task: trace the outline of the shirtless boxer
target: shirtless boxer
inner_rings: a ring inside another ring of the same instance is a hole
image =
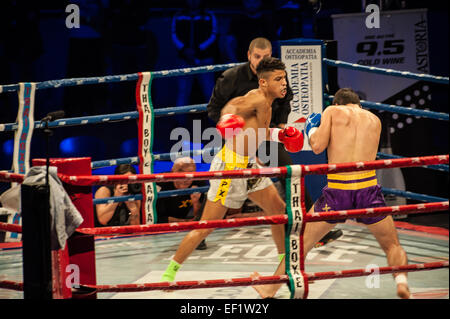
[[[242,96],[234,98],[227,103],[221,112],[222,116],[217,124],[217,129],[225,139],[225,144],[221,151],[215,156],[211,164],[210,171],[248,169],[261,167],[255,162],[255,154],[260,144],[268,139],[283,143],[286,149],[291,152],[299,152],[303,146],[303,134],[295,128],[289,127],[283,129],[275,128],[269,129],[269,124],[271,120],[271,106],[274,99],[284,97],[287,85],[285,67],[284,63],[275,58],[267,57],[258,64],[257,72],[259,87]],[[269,177],[259,177],[250,179],[216,179],[210,180],[210,188],[208,192],[207,199],[201,220],[221,220],[229,208],[239,209],[247,198],[263,209],[266,215],[276,215],[285,213],[285,204]],[[184,238],[162,277],[161,281],[173,281],[177,272],[181,265],[195,249],[199,243],[211,233],[214,229],[197,229],[189,232]],[[271,225],[273,239],[280,255],[284,254],[285,250],[284,241],[284,225]]]
[[[317,113],[312,113],[306,121],[305,132],[314,153],[318,154],[327,149],[328,160],[329,164],[349,162],[371,161],[376,159],[381,130],[381,123],[377,116],[361,108],[359,97],[353,90],[344,87],[336,93],[332,105],[326,108],[322,115]],[[377,183],[375,171],[350,172],[327,175],[328,185],[324,187],[321,197],[317,200],[314,206],[314,211],[318,212],[334,210],[345,210],[363,208],[386,206],[380,187]],[[379,216],[381,217],[357,218],[358,222],[365,224],[375,237],[386,255],[389,266],[408,265],[407,256],[400,244],[392,216]],[[317,241],[334,227],[337,222],[329,221],[306,223],[304,237],[304,247],[305,255],[312,249]],[[397,286],[397,296],[406,299],[410,297],[406,273],[398,273],[394,275]],[[282,284],[265,285],[253,286],[263,298],[273,297]],[[285,263],[283,258],[274,275],[281,275],[285,273]],[[260,275],[254,272],[251,277],[256,277]]]

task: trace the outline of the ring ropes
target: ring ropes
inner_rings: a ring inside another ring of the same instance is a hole
[[[287,275],[279,276],[261,276],[257,278],[244,278],[209,280],[116,285],[84,285],[83,288],[94,289],[98,292],[129,292],[136,291],[185,289],[256,285],[276,283],[290,283],[291,297],[306,298],[308,289],[308,281],[335,278],[344,278],[370,275],[372,271],[365,269],[359,269],[314,273],[306,273],[303,268],[304,258],[302,253],[294,266],[300,262],[299,276],[292,275],[287,262]],[[448,163],[449,155],[434,156],[336,164],[302,165],[295,165],[284,167],[255,169],[236,171],[228,177],[235,178],[243,178],[272,175],[288,176],[288,181],[292,178],[301,179],[301,187],[304,187],[304,175],[313,174],[325,174],[329,172],[346,172],[380,168],[405,167],[414,167],[419,165],[428,164]],[[291,200],[287,202],[288,210],[288,215],[278,215],[264,217],[192,222],[129,226],[120,226],[100,228],[81,228],[76,231],[83,234],[118,233],[130,233],[149,232],[173,229],[182,230],[205,228],[219,228],[269,224],[286,224],[292,228],[296,224],[291,222],[296,214],[289,203],[298,195],[289,192]],[[311,222],[335,219],[344,219],[365,216],[374,216],[448,210],[449,202],[407,205],[328,212],[304,214],[304,198],[298,207],[305,222]],[[448,261],[389,267],[382,267],[378,270],[380,274],[449,268]],[[193,173],[171,173],[163,174],[163,181],[177,180],[182,178],[197,179],[209,179],[201,172]],[[16,290],[23,290],[23,283],[4,280],[0,282],[0,288]],[[87,185],[85,180],[81,181],[73,176],[64,176],[59,177],[67,183],[74,185]],[[101,177],[101,183],[118,183],[117,175]],[[11,174],[1,172],[0,181],[5,181],[16,177]],[[151,177],[135,175],[135,178],[121,178],[122,182],[127,181],[134,181],[140,178],[151,179]],[[233,172],[227,171],[218,171],[212,178],[220,178]],[[301,291],[297,292],[297,287],[291,283],[297,282],[301,278]],[[90,186],[98,183],[95,177],[91,175]],[[303,246],[302,233],[296,247]],[[0,223],[0,229],[5,229],[10,226]],[[288,189],[295,183],[291,182],[287,187]],[[292,233],[285,237],[292,239]],[[290,246],[286,247],[288,256]],[[297,230],[293,236],[299,235]]]
[[[50,128],[55,127],[79,125],[92,124],[127,120],[139,118],[139,112],[127,112],[122,113],[62,119],[49,123]],[[36,84],[36,89],[41,89],[54,87],[126,81],[135,80],[139,78],[139,73],[135,74],[86,78],[66,79],[42,82]],[[407,76],[418,79],[441,83],[448,83],[448,78],[423,74],[416,74],[408,72],[362,66],[341,61],[336,61],[328,59],[323,59],[325,64],[344,67],[367,72],[383,73],[388,75],[401,76]],[[363,107],[429,118],[447,121],[450,119],[448,114],[423,110],[412,109],[395,105],[384,104],[365,101],[360,101]],[[180,69],[152,72],[152,78],[204,72],[214,72],[238,65],[239,64],[229,64]],[[206,111],[206,104],[195,105],[167,108],[154,110],[154,116],[168,116],[176,114],[180,114],[202,112]],[[130,157],[126,158],[93,162],[92,167],[93,169],[106,166],[110,166],[120,164],[139,164],[139,157]],[[396,191],[396,195],[421,200],[433,200],[438,199],[435,197],[425,197],[428,195],[416,194],[409,192]],[[13,131],[18,129],[18,123],[9,123],[5,124],[0,124],[0,131]],[[15,91],[19,89],[20,85],[7,85],[5,86],[0,86],[0,92],[5,91]],[[174,154],[169,153],[165,154],[152,154],[153,160],[162,160],[169,157]],[[448,171],[448,165],[442,165],[438,166],[431,166],[426,168],[444,171]],[[378,153],[378,158],[395,158],[396,155]],[[44,124],[37,120],[34,124],[34,128],[42,128]],[[384,189],[384,193],[392,194],[393,190]],[[331,99],[334,97],[326,94],[324,98]]]
[[[136,75],[115,76],[94,78],[74,79],[65,79],[57,81],[50,81],[38,83],[32,83],[31,86],[33,89],[38,89],[63,86],[101,83],[110,82],[115,82],[127,80],[134,80],[138,79],[138,86],[142,79],[142,73],[138,73],[137,78]],[[352,68],[366,71],[368,72],[383,73],[396,76],[400,76],[418,79],[432,81],[430,82],[444,83],[448,84],[448,78],[424,75],[426,74],[415,74],[408,72],[401,72],[389,69],[381,69],[370,67],[365,67],[340,61],[334,61],[327,59],[322,60],[327,64],[337,66],[339,65],[348,68]],[[203,67],[197,67],[199,68],[178,69],[178,70],[154,72],[153,74],[147,72],[145,76],[149,77],[148,86],[150,85],[152,77],[165,76],[172,74],[174,76],[189,73],[197,73],[204,72]],[[30,83],[21,84],[14,86],[0,86],[0,92],[4,91],[12,91],[16,90],[23,91],[24,87],[30,86]],[[300,287],[306,289],[301,293],[305,296],[307,295],[307,279],[304,274],[297,273],[296,282],[297,286],[302,286],[303,283],[306,283],[306,287]],[[213,67],[224,67],[223,66],[208,66],[205,68],[209,71],[216,71]],[[439,114],[438,116],[433,118],[444,120],[448,120],[448,118]],[[290,275],[291,286],[291,290],[295,289],[292,277]],[[139,111],[139,118],[143,116],[142,109],[137,108],[141,111]],[[33,129],[36,124],[32,120],[31,126]],[[19,100],[23,104],[23,98],[19,96]],[[10,175],[7,177],[12,180],[15,177]],[[5,130],[5,126],[1,125],[1,130]],[[302,277],[301,284],[299,284],[299,278]],[[381,103],[375,103],[375,105],[381,105]],[[300,262],[302,263],[303,258],[300,258]],[[32,97],[34,100],[34,90]],[[140,121],[139,126],[143,125]],[[141,96],[141,104],[142,102],[142,94]],[[153,113],[151,113],[152,118],[153,118]],[[289,265],[289,260],[286,264]],[[27,93],[30,90],[26,90]],[[302,188],[304,187],[302,182]],[[304,293],[306,290],[306,295]]]
[[[139,111],[122,113],[61,119],[49,123],[50,128],[55,127],[81,125],[120,121],[134,119],[139,119]],[[126,81],[130,81],[139,79],[139,73],[134,74],[86,78],[66,79],[42,82],[35,85],[36,89],[42,89],[55,87]],[[416,74],[408,72],[362,66],[341,61],[336,61],[324,58],[323,62],[329,65],[348,68],[368,72],[382,73],[389,75],[400,76],[440,83],[448,83],[448,78],[423,74]],[[444,113],[413,109],[399,106],[365,101],[360,101],[363,107],[411,115],[422,116],[422,117],[448,121],[450,116]],[[228,64],[179,69],[152,72],[152,78],[171,76],[176,76],[184,74],[219,71],[233,66],[240,65],[238,64]],[[158,109],[154,110],[154,117],[191,113],[202,112],[206,111],[206,104],[195,105]],[[92,163],[92,169],[96,168],[121,164],[139,164],[139,157],[131,157],[127,158],[99,161]],[[439,200],[439,198],[431,196],[402,191],[393,190],[384,188],[383,190],[385,194],[394,194],[408,198],[420,200]],[[9,123],[5,124],[0,124],[0,131],[13,131],[18,129],[18,123]],[[167,153],[165,154],[152,154],[152,160],[163,160],[169,158],[175,154]],[[17,91],[21,86],[5,85],[7,86],[0,86],[0,92],[5,91]],[[442,165],[438,166],[431,166],[426,168],[444,171],[448,171],[448,165]],[[395,158],[396,155],[377,153],[378,158]],[[34,124],[34,128],[42,128],[44,124],[37,120]],[[141,199],[140,196],[133,198],[126,198],[125,200],[132,200]],[[326,99],[331,100],[333,96],[325,94]],[[124,201],[121,198],[116,201]]]

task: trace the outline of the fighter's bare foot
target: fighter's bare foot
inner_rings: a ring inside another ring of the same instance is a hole
[[[271,298],[273,298],[278,290],[279,286],[278,284],[270,284],[266,285],[253,285],[252,287],[258,292],[262,299]],[[261,275],[257,272],[254,272],[249,276],[253,279],[257,279]]]
[[[399,283],[398,285],[397,283],[397,295],[402,299],[409,299],[410,297],[410,293],[408,285],[403,283]]]

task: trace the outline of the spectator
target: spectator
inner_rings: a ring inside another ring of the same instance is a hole
[[[158,44],[155,33],[145,27],[150,17],[148,2],[144,1],[110,0],[108,10],[108,36],[107,38],[110,63],[109,67],[113,75],[121,75],[154,70],[158,56]],[[125,81],[111,86],[112,106],[113,112],[125,112],[135,105],[135,95],[136,83],[129,81]]]
[[[302,20],[303,11],[305,5],[303,0],[280,0],[277,9],[277,13],[276,15],[277,19],[276,23],[277,29],[277,39],[281,40],[285,40],[302,37],[303,34],[302,29],[303,25]]]
[[[136,225],[140,224],[141,204],[141,200],[136,200],[134,201],[118,202],[103,204],[98,204],[94,206],[94,221],[96,227],[110,226]],[[96,192],[94,198],[102,198],[123,196],[130,195],[131,187],[127,184],[118,184],[116,185],[101,186]],[[135,168],[129,164],[122,164],[117,166],[114,172],[115,175],[129,175],[136,174]]]
[[[275,39],[276,33],[274,21],[271,13],[264,11],[262,0],[243,0],[242,2],[243,8],[242,13],[233,17],[230,23],[230,27],[226,41],[225,49],[229,62],[244,62],[247,58],[245,50],[244,50],[252,40],[258,37],[264,37],[270,39]]]
[[[172,20],[172,39],[175,46],[182,61],[181,67],[192,67],[204,65],[211,65],[215,63],[215,57],[218,51],[217,42],[217,23],[215,15],[211,12],[203,8],[204,0],[187,0],[188,8],[180,11],[175,14]],[[176,103],[179,106],[188,104],[190,100],[190,96],[194,79],[197,79],[200,83],[205,99],[209,98],[214,86],[214,74],[210,72],[196,75],[181,76],[178,80],[178,95]]]
[[[69,37],[66,78],[72,78],[100,76],[104,76],[106,71],[104,31],[104,8],[102,2],[91,0],[77,0],[72,2],[80,6],[80,27],[68,29]],[[106,106],[107,96],[107,88],[103,86],[97,86],[87,85],[85,86],[73,86],[64,88],[64,109],[67,117],[102,114]]]
[[[205,198],[204,194],[196,193],[185,195],[179,195],[175,197],[158,198],[156,208],[158,216],[157,223],[197,221],[200,220],[205,202]],[[158,192],[178,189],[195,188],[207,185],[204,181],[195,181],[183,180],[181,181],[167,182],[158,184]],[[192,172],[196,171],[196,166],[194,160],[188,156],[176,159],[170,172]],[[204,239],[196,249],[202,250],[207,248]]]

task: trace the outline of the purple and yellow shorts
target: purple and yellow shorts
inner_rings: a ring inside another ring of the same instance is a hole
[[[328,185],[323,188],[322,194],[316,202],[314,206],[314,211],[319,212],[356,209],[365,208],[370,208],[386,206],[380,187],[377,182],[375,170],[371,171],[346,175],[340,174],[331,174],[327,175]],[[356,221],[368,225],[378,222],[387,217],[385,216],[378,216],[376,217],[356,218]],[[346,222],[341,219],[334,221],[326,221],[333,224]]]

